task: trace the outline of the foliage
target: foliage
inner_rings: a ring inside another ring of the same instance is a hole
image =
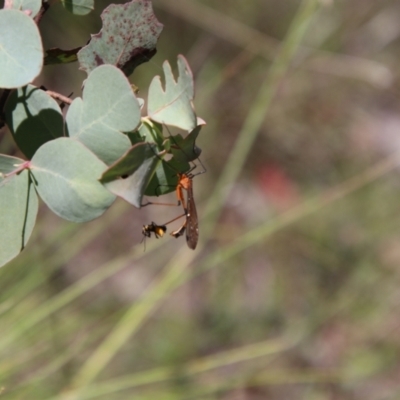
[[[149,117],[141,118],[142,99],[137,98],[127,77],[142,63],[147,61],[156,53],[156,42],[163,28],[154,15],[150,0],[134,0],[125,4],[108,6],[102,13],[103,27],[97,35],[92,35],[90,41],[80,49],[65,52],[58,48],[46,51],[47,63],[60,64],[78,60],[78,67],[89,74],[84,83],[82,96],[71,100],[46,89],[36,87],[31,82],[41,71],[44,55],[37,26],[48,6],[43,3],[40,18],[33,20],[40,10],[29,9],[35,5],[28,1],[17,6],[22,10],[0,10],[0,35],[2,75],[0,86],[14,91],[4,91],[5,108],[1,111],[18,147],[30,162],[14,159],[14,164],[10,165],[9,158],[2,156],[4,168],[0,169],[0,196],[2,200],[2,219],[0,223],[0,233],[10,239],[0,245],[0,266],[7,262],[24,248],[31,233],[37,210],[37,193],[52,211],[61,217],[74,222],[87,222],[102,215],[115,199],[114,193],[140,209],[144,192],[151,196],[163,194],[155,189],[162,184],[165,192],[171,191],[171,183],[177,183],[173,171],[184,171],[189,168],[188,161],[195,159],[199,153],[194,143],[203,122],[197,119],[193,106],[194,92],[193,76],[183,55],[178,57],[178,76],[176,82],[167,60],[164,64],[165,86],[163,90],[160,77],[156,76],[151,83],[148,104]],[[63,2],[64,6],[74,14],[81,15],[93,7],[90,0],[82,2]],[[163,136],[163,126],[172,125],[190,133],[185,143],[180,134],[176,138]],[[184,145],[181,151],[189,153],[185,163],[178,151],[171,152],[171,139]],[[62,108],[68,103],[68,109],[64,120]],[[161,161],[168,152],[172,155],[169,161]],[[17,197],[19,206],[12,200]],[[61,100],[61,107],[54,98]],[[15,243],[10,245],[14,237]]]
[[[400,320],[399,311],[399,155],[394,152],[398,138],[400,101],[396,91],[400,61],[398,22],[400,15],[397,1],[351,0],[345,2],[312,0],[196,1],[158,0],[153,2],[157,16],[166,26],[153,61],[135,70],[134,80],[144,99],[152,77],[161,71],[164,59],[173,60],[178,52],[187,53],[196,81],[196,111],[208,119],[208,128],[201,131],[202,160],[208,171],[192,180],[200,221],[200,239],[195,253],[181,241],[170,238],[142,240],[141,224],[166,221],[178,214],[175,207],[151,206],[139,210],[118,198],[103,216],[82,226],[56,217],[44,203],[25,252],[0,269],[0,400],[32,399],[49,400],[201,399],[226,400],[295,399],[386,400],[399,398]],[[55,38],[49,48],[71,32],[80,44],[100,28],[92,20],[70,16],[58,3],[43,20],[40,29]],[[59,75],[57,66],[49,67],[41,83],[68,94],[72,89],[79,97],[82,76],[71,63]],[[186,137],[172,141],[156,135],[163,125],[146,118],[138,130],[126,133],[132,143],[139,144],[142,137],[152,137],[153,145],[175,153],[176,141],[181,149]],[[24,158],[15,148],[12,136],[1,132],[0,152],[13,155],[8,172]]]

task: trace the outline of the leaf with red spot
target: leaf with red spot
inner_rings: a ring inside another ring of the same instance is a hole
[[[101,31],[97,34],[92,36],[90,43],[79,51],[78,56],[81,69],[89,74],[96,67],[103,64],[111,64],[119,68],[128,76],[132,73],[135,68],[142,63],[148,61],[156,52],[156,46],[157,40],[162,30],[163,26],[157,19],[153,12],[152,5],[150,0],[134,0],[124,4],[112,4],[105,9],[101,16],[103,24]]]

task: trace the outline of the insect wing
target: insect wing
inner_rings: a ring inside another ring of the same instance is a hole
[[[187,220],[186,239],[188,247],[193,250],[196,248],[198,240],[199,235],[198,220],[197,212],[193,196],[193,191],[191,185],[187,191]]]

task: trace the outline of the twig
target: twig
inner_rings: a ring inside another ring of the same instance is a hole
[[[43,1],[42,6],[38,14],[35,16],[34,20],[37,25],[39,25],[40,21],[44,15],[50,7],[47,1]]]
[[[47,90],[46,93],[50,96],[57,100],[61,101],[69,105],[72,103],[72,99],[70,99],[70,98],[53,91]]]

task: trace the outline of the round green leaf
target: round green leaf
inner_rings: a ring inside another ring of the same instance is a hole
[[[100,180],[108,190],[124,199],[131,204],[140,208],[144,191],[149,181],[152,176],[157,165],[161,161],[156,152],[156,144],[140,143],[133,146],[124,156],[105,171]]]
[[[101,161],[83,145],[77,141],[69,138],[58,138],[43,145],[35,154],[31,162],[31,171],[36,181],[38,193],[51,210],[61,217],[74,222],[85,222],[100,216],[111,205],[115,198],[98,180],[107,166]]]
[[[147,121],[143,121],[138,130],[137,131],[138,134],[141,139],[147,142],[154,143],[158,144],[157,145],[159,150],[163,150],[164,148],[163,143],[165,139],[164,138],[162,134],[162,126],[161,124],[153,123],[149,124]]]
[[[19,158],[0,154],[0,177],[4,177],[4,175],[17,170],[20,166],[22,164],[25,162],[24,160]]]
[[[16,163],[22,163],[25,161],[12,157],[2,156],[0,158],[0,226],[0,233],[1,237],[0,246],[0,266],[2,266],[20,253],[24,248],[31,235],[36,219],[38,208],[38,201],[37,196],[29,176],[29,171],[25,170],[20,173],[5,178],[3,174],[11,172],[10,169],[15,168]]]
[[[91,12],[94,8],[94,0],[62,0],[61,2],[66,9],[72,13],[76,15],[86,15]]]
[[[128,77],[138,65],[149,60],[156,53],[156,44],[163,27],[154,15],[151,0],[134,0],[123,4],[112,4],[105,9],[101,15],[103,26],[101,30],[98,34],[93,35],[88,45],[84,47],[78,54],[78,58],[82,69],[88,73],[100,65],[105,64],[110,64],[122,69]]]
[[[69,108],[66,118],[69,135],[80,141],[108,165],[119,159],[131,146],[129,138],[123,133],[135,130],[140,122],[140,109],[139,104],[132,90],[129,82],[120,70],[110,65],[105,65],[97,68],[91,73],[86,81],[83,93],[83,98],[76,98]]]
[[[77,48],[76,48],[65,50],[58,48],[54,48],[46,50],[45,54],[44,63],[46,65],[62,64],[76,62],[77,60],[77,53],[80,49],[80,47],[79,47]]]
[[[178,178],[177,174],[186,172],[192,167],[190,163],[199,157],[201,149],[196,146],[195,142],[200,131],[204,121],[198,120],[199,125],[184,138],[180,134],[172,136],[170,133],[166,140],[161,134],[163,148],[174,156],[168,161],[163,161],[157,165],[157,168],[145,190],[145,195],[150,196],[159,196],[174,191],[178,182]],[[160,124],[157,128],[146,123],[142,124],[143,129],[138,131],[145,135],[146,141],[155,140],[159,141],[158,131],[163,128]]]
[[[170,64],[166,60],[163,64],[165,79],[165,90],[163,89],[160,76],[154,77],[149,87],[148,106],[148,113],[150,118],[154,121],[165,124],[178,127],[188,131],[193,130],[197,125],[197,119],[193,108],[194,90],[194,85],[192,73],[186,60],[182,55],[178,55],[178,68],[179,74],[177,82],[172,73]]]
[[[37,15],[40,10],[42,4],[42,0],[14,0],[11,2],[5,2],[6,5],[13,9],[23,11],[29,16],[33,18]],[[9,8],[5,6],[4,8]]]
[[[158,196],[166,194],[175,191],[178,183],[178,179],[177,170],[169,165],[169,162],[162,160],[157,166],[157,168],[146,188],[144,194],[147,196]],[[189,164],[186,165],[189,166]]]
[[[200,124],[184,138],[180,135],[176,135],[170,138],[171,144],[171,152],[176,160],[180,162],[188,162],[193,161],[199,157],[202,150],[196,146],[195,142],[200,132],[202,126]]]
[[[63,118],[61,110],[57,102],[42,90],[32,85],[28,85],[13,92],[9,98],[6,105],[5,112],[6,122],[17,144],[26,157],[30,159],[41,145],[52,139],[63,136]]]
[[[21,11],[8,9],[0,11],[0,87],[5,88],[14,88],[23,86],[31,82],[40,73],[43,63],[43,52],[41,38],[36,25],[31,18]]]

